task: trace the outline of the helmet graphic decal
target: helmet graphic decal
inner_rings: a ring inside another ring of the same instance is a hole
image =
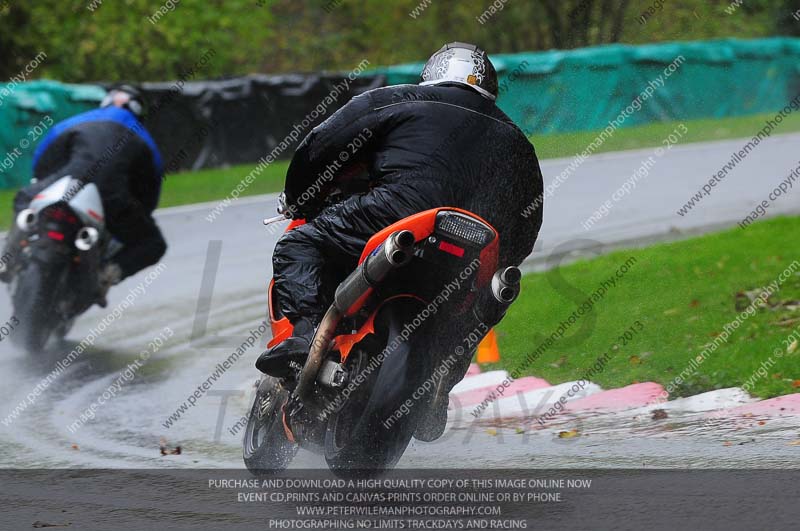
[[[459,84],[469,87],[489,99],[495,100],[498,93],[497,75],[494,66],[484,51],[474,45],[457,42],[453,42],[445,45],[430,57],[422,70],[420,85],[428,85]]]
[[[422,75],[423,80],[428,81],[428,80],[439,79],[446,77],[450,64],[451,59],[455,56],[455,50],[446,50],[435,57],[432,64],[426,64],[425,68]]]
[[[473,62],[473,75],[477,82],[474,84],[482,84],[485,76],[486,69],[485,62],[483,57],[483,53],[475,51],[471,52],[471,58]]]

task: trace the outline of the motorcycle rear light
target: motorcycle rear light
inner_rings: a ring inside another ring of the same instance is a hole
[[[493,231],[483,223],[479,221],[458,213],[452,212],[447,212],[438,216],[436,230],[445,235],[459,239],[465,242],[480,245],[485,245],[489,243],[493,236]]]
[[[63,241],[65,237],[63,233],[58,232],[54,231],[47,231],[47,236],[51,239],[58,241]]]
[[[443,241],[441,241],[438,248],[443,251],[460,258],[464,256],[465,252],[465,249],[456,245]]]
[[[45,211],[45,217],[57,221],[65,222],[69,224],[74,225],[78,224],[78,219],[70,210],[63,208],[50,208]]]

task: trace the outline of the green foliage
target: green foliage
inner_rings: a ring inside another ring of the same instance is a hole
[[[747,0],[732,15],[725,12],[731,0],[667,0],[643,22],[640,16],[655,4],[655,0],[431,0],[427,8],[422,0],[185,0],[79,0],[0,0],[0,76],[13,76],[41,50],[48,58],[35,74],[70,82],[168,80],[177,78],[211,47],[217,54],[198,77],[207,78],[262,72],[349,70],[365,58],[374,66],[423,60],[447,41],[474,41],[493,53],[579,47],[614,42],[637,43],[729,37],[759,37],[774,34],[797,34],[800,24],[790,16],[796,8],[794,0]],[[166,10],[169,5],[175,6],[153,23],[149,20],[160,8]]]
[[[271,16],[268,9],[255,7],[252,0],[189,0],[168,4],[143,0],[47,0],[34,2],[15,2],[0,17],[0,35],[9,36],[16,66],[23,65],[39,51],[44,51],[48,57],[35,74],[70,82],[131,80],[138,81],[159,81],[178,78],[189,69],[211,48],[216,54],[197,76],[201,79],[223,76],[233,73],[246,73],[254,69],[254,58],[264,55],[263,45],[269,38]],[[169,11],[166,5],[173,5],[175,10]],[[13,28],[8,26],[12,18],[15,22]],[[160,8],[164,13],[155,15]]]

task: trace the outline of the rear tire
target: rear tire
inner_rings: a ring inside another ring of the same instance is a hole
[[[289,396],[288,392],[272,377],[264,376],[258,386],[254,402],[249,415],[243,438],[243,456],[246,467],[252,473],[256,475],[267,475],[285,469],[291,462],[298,450],[298,445],[288,439],[283,426],[283,407]]]
[[[24,269],[18,273],[14,281],[12,300],[15,314],[21,325],[12,336],[12,341],[29,353],[34,354],[43,350],[55,328],[60,324],[60,319],[55,309],[58,298],[58,285],[60,277],[59,272],[34,260],[30,260]]]
[[[364,476],[374,476],[394,467],[405,451],[413,435],[418,419],[418,408],[413,405],[408,413],[396,418],[392,418],[407,399],[411,398],[419,383],[422,370],[412,358],[413,340],[401,341],[399,347],[388,353],[379,368],[371,373],[366,381],[356,388],[340,411],[328,421],[325,439],[325,459],[330,469],[339,477]],[[355,357],[351,375],[358,375],[378,353],[383,352],[382,346],[371,350],[374,354],[370,355],[364,350],[357,350],[350,354]],[[391,345],[394,338],[399,337],[401,323],[390,320],[388,339],[383,345]]]

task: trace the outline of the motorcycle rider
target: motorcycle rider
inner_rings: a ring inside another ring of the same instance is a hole
[[[259,356],[255,367],[274,377],[288,377],[290,363],[304,364],[315,329],[332,299],[332,289],[355,267],[368,239],[383,228],[415,213],[443,206],[457,207],[476,213],[494,226],[500,233],[499,265],[518,265],[531,253],[542,222],[541,208],[526,217],[521,214],[542,192],[542,177],[534,148],[521,130],[495,105],[499,87],[495,70],[485,51],[470,44],[456,42],[445,45],[426,62],[419,85],[401,85],[374,89],[357,96],[308,134],[298,147],[287,171],[282,207],[294,218],[305,218],[307,223],[285,233],[276,246],[273,258],[275,292],[280,309],[294,326],[293,336]],[[340,203],[323,209],[324,193],[342,181],[354,163],[367,165],[372,187],[369,192],[352,196]],[[431,414],[443,428],[450,388],[463,377],[469,360],[460,373],[452,376],[445,389],[440,389]],[[348,159],[347,167],[339,162]]]
[[[167,245],[152,216],[159,200],[164,171],[161,156],[155,143],[140,121],[144,108],[140,93],[133,86],[121,85],[110,90],[102,101],[99,108],[72,117],[55,125],[38,146],[33,157],[33,183],[17,192],[14,202],[15,214],[27,208],[34,196],[62,177],[70,175],[84,183],[94,183],[100,192],[105,213],[105,223],[109,233],[123,245],[121,250],[104,263],[98,276],[97,304],[105,308],[105,296],[109,288],[146,267],[156,263],[166,252]],[[7,250],[13,261],[19,242],[20,232],[14,227],[8,239]],[[9,282],[13,273],[13,262],[0,272],[0,281]]]

